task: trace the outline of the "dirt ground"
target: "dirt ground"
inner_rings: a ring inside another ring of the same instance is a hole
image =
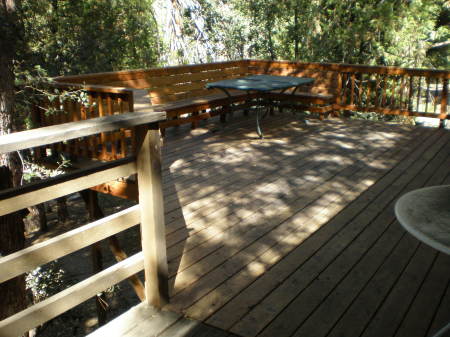
[[[90,299],[40,327],[35,332],[37,336],[53,337],[84,336],[98,327],[95,300]],[[27,239],[29,245],[37,243],[88,223],[87,212],[82,197],[77,193],[68,197],[67,206],[69,217],[64,223],[58,222],[56,211],[56,202],[50,202],[46,204],[49,232],[43,233],[37,230],[28,234]],[[51,264],[42,267],[44,271],[50,267],[54,270],[62,269],[62,286],[57,286],[47,292],[51,294],[60,291],[92,275],[91,249],[88,247],[64,257]],[[108,321],[119,315],[140,301],[129,283],[125,280],[104,293],[106,313]],[[141,250],[139,226],[135,226],[117,235],[123,250],[130,256]],[[136,204],[134,202],[114,197],[109,195],[99,194],[99,204],[106,216]],[[103,260],[103,267],[106,268],[116,263],[115,259],[110,250],[107,242],[103,241],[101,245]],[[56,278],[55,273],[50,276]],[[142,281],[143,276],[139,275]]]

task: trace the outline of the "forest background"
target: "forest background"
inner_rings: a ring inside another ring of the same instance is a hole
[[[23,25],[22,48],[17,58],[17,71],[43,69],[50,76],[140,68],[247,58],[295,60],[311,62],[339,62],[343,63],[450,69],[449,49],[450,39],[450,2],[446,0],[255,0],[248,1],[232,0],[62,0],[22,0],[19,12]]]

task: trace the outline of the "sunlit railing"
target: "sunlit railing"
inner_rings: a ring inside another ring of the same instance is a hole
[[[438,70],[356,65],[319,63],[286,62],[274,61],[249,61],[249,69],[254,73],[263,73],[296,76],[308,76],[316,79],[314,85],[309,89],[313,92],[335,95],[335,109],[366,112],[375,112],[390,115],[417,116],[437,118],[441,120],[450,119],[449,100],[448,93],[449,89],[450,71]]]
[[[137,90],[147,92],[146,102],[164,109],[165,104],[168,119],[159,125],[164,128],[190,122],[195,126],[199,121],[219,114],[215,111],[208,111],[208,104],[201,104],[201,98],[219,92],[205,89],[205,83],[224,79],[240,77],[252,74],[267,74],[311,77],[315,79],[314,83],[303,89],[313,94],[333,96],[332,107],[336,112],[347,111],[374,112],[387,115],[418,116],[437,118],[443,127],[443,121],[450,118],[448,91],[450,71],[326,63],[313,63],[253,60],[234,61],[114,72],[61,77],[56,79],[59,88],[84,88],[88,96],[88,108],[77,102],[61,102],[57,101],[46,104],[62,106],[66,114],[47,115],[40,109],[36,109],[35,118],[36,124],[44,126],[108,115],[119,114],[133,111],[133,95]],[[125,157],[134,148],[132,130],[122,129],[103,133],[85,139],[55,144],[36,151],[37,156],[45,157],[55,153],[65,152],[76,157],[105,160],[113,160]],[[191,99],[193,104],[177,106],[176,101]],[[220,101],[216,100],[216,104],[225,106],[229,101],[226,97]],[[180,115],[187,117],[179,120]]]
[[[26,309],[0,321],[0,336],[17,336],[61,314],[111,286],[144,270],[145,278],[144,298],[147,302],[159,307],[168,300],[167,281],[167,269],[164,220],[161,179],[160,134],[158,128],[158,122],[165,119],[165,112],[153,112],[151,113],[129,113],[55,125],[7,135],[0,137],[0,153],[41,148],[48,145],[71,141],[75,139],[82,141],[87,138],[100,134],[117,130],[135,128],[134,139],[135,151],[123,158],[95,165],[14,189],[0,191],[0,217],[37,204],[87,189],[93,186],[119,178],[136,174],[139,185],[139,204],[19,251],[0,258],[0,282],[4,282],[30,271],[39,266],[81,249],[136,225],[140,224],[142,236],[142,251]]]

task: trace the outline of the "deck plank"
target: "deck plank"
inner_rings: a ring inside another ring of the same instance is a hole
[[[165,311],[161,311],[142,303],[130,309],[110,322],[88,335],[88,337],[98,337],[102,336],[115,337],[140,337],[144,336],[155,337],[232,337],[238,337],[227,332],[200,322],[185,318],[180,315],[173,312]]]
[[[419,337],[426,336],[431,322],[440,302],[440,300],[444,295],[446,287],[450,280],[450,274],[448,268],[450,260],[449,256],[440,253],[434,263],[431,270],[411,305],[409,310],[400,327],[397,331],[395,336],[401,337],[402,336]]]
[[[102,336],[115,337],[123,337],[154,336],[161,334],[166,329],[182,318],[180,314],[166,311],[159,311],[152,307],[143,303],[142,303],[130,309],[107,324],[87,336],[92,337],[98,337]]]
[[[226,291],[218,292],[214,297],[214,294],[209,294],[208,297],[212,297],[214,298],[209,300],[209,305],[212,306],[219,306],[219,302],[227,299],[230,295],[230,289],[235,290],[237,287],[239,291],[239,283],[242,287],[243,282],[250,282],[253,274],[253,278],[257,276],[258,272],[257,271],[259,262],[269,260],[274,258],[273,252],[269,252],[269,257],[262,256],[255,264],[255,268],[252,268],[252,264],[248,265],[236,278],[242,278],[241,282],[233,279],[233,277],[226,281],[222,286],[225,288],[230,288]],[[229,310],[225,310],[223,316],[223,320],[227,322],[223,324],[229,324],[230,319],[230,315],[236,314],[238,308],[234,307]],[[329,214],[333,213],[342,208],[337,205],[336,204],[333,210],[333,204],[330,204],[327,208]],[[287,247],[281,242],[279,242],[277,250],[281,251]],[[255,292],[255,295],[261,295],[261,284],[259,284],[258,288]],[[216,314],[215,316],[211,318],[211,322],[216,322],[213,324],[218,324],[218,318]],[[303,254],[295,257],[297,262],[302,259]],[[253,304],[248,304],[249,294],[245,294],[245,298],[247,299],[247,306]],[[226,284],[230,282],[234,283],[233,287]],[[264,266],[259,266],[259,269],[265,269]],[[280,270],[278,270],[276,275],[280,275]],[[266,262],[265,265],[271,264]],[[270,282],[270,279],[267,280]],[[206,303],[205,306],[208,306]]]
[[[244,335],[255,334],[273,320],[278,313],[283,312],[277,318],[277,322],[272,322],[270,327],[266,329],[265,335],[269,336],[277,331],[277,326],[283,326],[284,332],[289,325],[294,332],[297,322],[296,318],[293,321],[290,310],[295,317],[296,307],[300,301],[291,302],[289,311],[284,310],[285,305],[289,304],[303,288],[299,286],[300,282],[306,287],[314,280],[314,276],[319,274],[322,263],[317,263],[314,259],[308,261],[307,267],[300,268],[260,303],[235,326],[230,330],[236,333]],[[372,200],[362,213],[361,213],[348,224],[328,243],[319,252],[319,261],[332,261],[357,235],[363,231],[365,227],[378,215],[401,190],[402,185],[398,182],[401,180],[409,181],[423,168],[422,161],[417,161],[421,154],[435,139],[429,139],[430,143],[421,145],[422,151],[418,150],[400,163],[395,171],[391,171],[389,175],[390,179],[381,180],[382,194]],[[439,144],[433,146],[439,148]],[[407,167],[409,165],[416,168]]]
[[[322,194],[324,189],[322,185],[322,191],[319,193]]]
[[[430,326],[429,332],[428,332],[427,336],[434,336],[442,328],[449,323],[450,311],[450,281],[447,285],[447,288],[445,293],[442,297],[437,311]],[[447,264],[447,272],[448,270],[448,262]]]
[[[305,323],[296,331],[295,336],[307,335],[314,331],[314,336],[325,336],[345,309],[352,301],[359,291],[370,279],[380,264],[373,260],[367,261],[368,256],[372,254],[374,259],[378,259],[385,253],[388,245],[383,243],[381,246],[371,248],[369,252],[352,270],[343,282],[338,285],[331,295],[327,297],[317,310],[313,312]],[[433,160],[429,162],[425,168],[421,171],[420,175],[409,184],[408,189],[413,189],[428,184],[442,183],[442,177],[450,163],[442,150]],[[387,216],[381,220],[380,226],[389,219],[394,219],[393,212],[393,204],[390,204],[386,213],[383,213]],[[404,234],[405,232],[397,221],[393,221],[389,226],[393,227],[394,233]],[[440,179],[427,179],[437,168],[441,173]],[[370,239],[365,242],[369,243]]]
[[[450,138],[448,131],[409,127],[362,121],[336,121],[314,122],[310,128],[285,116],[276,116],[265,125],[268,140],[253,139],[254,121],[236,121],[237,128],[219,128],[213,133],[215,126],[208,126],[206,130],[196,130],[189,136],[179,130],[172,144],[168,136],[165,192],[168,196],[166,217],[169,265],[171,280],[171,303],[167,308],[241,336],[289,336],[293,335],[339,336],[384,331],[388,336],[413,331],[416,324],[418,331],[435,331],[448,311],[445,307],[447,284],[441,275],[448,263],[405,233],[395,220],[392,209],[396,198],[407,191],[433,182],[438,185],[448,171]],[[394,307],[402,293],[400,289],[409,271],[420,276],[412,288],[412,294],[399,309],[398,316],[386,318],[382,313]],[[418,323],[416,318],[427,304],[434,307],[424,322]],[[391,318],[393,327],[380,329]],[[424,260],[424,269],[416,268]],[[186,324],[179,321],[174,326]]]
[[[361,336],[367,337],[372,336],[393,336],[396,330],[403,318],[410,304],[413,300],[423,281],[423,278],[430,269],[438,253],[423,244],[420,244],[419,248],[402,274],[398,281],[391,290],[384,302],[370,322]]]

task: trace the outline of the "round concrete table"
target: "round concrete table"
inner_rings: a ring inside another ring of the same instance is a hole
[[[396,202],[395,209],[396,216],[401,225],[410,233],[419,240],[442,252],[450,255],[450,185],[438,186],[427,187],[412,191],[404,195]],[[435,337],[442,336],[450,327],[450,323],[436,333]]]

